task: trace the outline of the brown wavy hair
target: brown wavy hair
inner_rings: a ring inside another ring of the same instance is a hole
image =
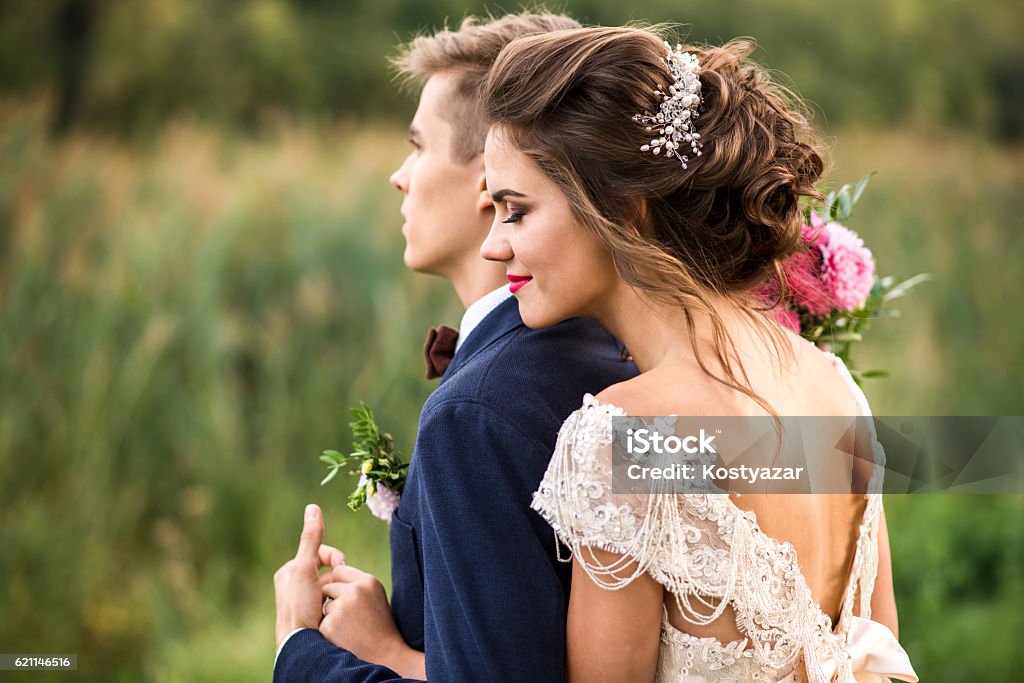
[[[632,119],[636,113],[657,112],[661,99],[654,93],[673,82],[665,60],[664,27],[621,27],[568,30],[517,39],[502,51],[483,86],[487,117],[561,189],[577,219],[608,246],[621,279],[660,301],[681,305],[689,324],[690,341],[700,366],[707,374],[747,395],[771,412],[771,408],[752,391],[730,335],[710,299],[721,295],[735,301],[759,330],[782,349],[783,332],[769,321],[750,290],[781,271],[781,261],[801,249],[801,196],[821,197],[815,186],[825,166],[800,100],[787,89],[773,82],[766,71],[748,58],[756,46],[750,40],[733,40],[722,46],[683,46],[699,59],[702,102],[695,123],[703,144],[701,157],[691,157],[685,170],[677,159],[639,151],[654,135]],[[706,314],[712,322],[714,347],[726,377],[711,372],[700,355],[693,323],[694,312]]]
[[[398,54],[388,60],[404,85],[421,85],[434,74],[454,74],[454,87],[443,113],[452,127],[452,154],[457,161],[468,162],[483,152],[488,125],[480,98],[480,89],[489,69],[503,48],[515,39],[530,35],[580,27],[579,23],[567,16],[537,10],[505,15],[499,18],[466,16],[457,30],[444,30],[432,35],[421,35],[399,47]]]

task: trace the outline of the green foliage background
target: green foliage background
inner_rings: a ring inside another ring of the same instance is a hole
[[[304,503],[319,502],[326,511],[329,542],[344,548],[353,564],[388,577],[386,528],[368,515],[348,512],[341,484],[321,488],[320,450],[348,446],[348,407],[366,399],[405,454],[411,450],[418,410],[433,385],[422,379],[421,337],[428,324],[459,321],[458,302],[444,283],[403,270],[398,195],[386,183],[406,152],[403,130],[413,101],[394,92],[384,62],[396,41],[483,7],[452,1],[427,5],[406,0],[331,2],[139,0],[129,3],[43,1],[0,5],[0,652],[78,652],[78,674],[8,673],[3,680],[244,681],[269,678],[273,656],[273,572],[295,551]],[[590,22],[617,23],[633,18],[690,22],[695,40],[754,35],[766,64],[787,73],[819,110],[818,124],[831,144],[836,183],[878,171],[850,226],[866,237],[884,273],[933,272],[936,278],[901,303],[904,318],[879,322],[856,357],[864,367],[888,367],[894,377],[867,385],[876,412],[887,414],[1021,414],[1024,404],[1020,306],[1024,163],[1019,4],[1008,0],[830,3],[772,0],[677,4],[653,0],[634,4],[569,1],[567,10]],[[902,639],[924,681],[1014,681],[1024,665],[1016,637],[1024,628],[1024,505],[1020,496],[887,497]]]
[[[54,85],[67,108],[59,122],[140,135],[154,134],[168,119],[184,115],[234,128],[258,129],[285,117],[405,121],[411,106],[393,92],[384,55],[419,30],[456,25],[466,13],[503,12],[501,3],[486,5],[458,0],[291,0],[140,0],[106,3],[95,0],[35,0],[30,3],[0,5],[0,89],[28,93],[43,85]],[[691,40],[716,42],[741,35],[756,37],[770,66],[784,70],[827,115],[830,125],[941,122],[959,128],[1018,140],[1024,133],[1024,51],[1020,49],[1021,5],[1015,0],[901,0],[861,0],[854,5],[812,0],[698,0],[681,5],[675,1],[563,0],[561,7],[586,23],[619,24],[633,20],[674,21]],[[507,3],[504,10],[519,10],[521,3]]]

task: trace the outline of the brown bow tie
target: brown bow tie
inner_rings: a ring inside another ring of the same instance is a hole
[[[424,347],[424,354],[427,366],[426,379],[432,379],[441,377],[449,365],[454,355],[456,344],[459,334],[458,330],[442,325],[430,329],[428,333]]]

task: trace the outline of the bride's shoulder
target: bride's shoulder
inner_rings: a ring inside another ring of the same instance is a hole
[[[613,407],[625,411],[626,407],[632,405],[632,396],[634,392],[631,386],[635,379],[639,379],[639,375],[638,377],[611,385],[606,388],[595,395],[590,403],[593,405],[601,405]]]
[[[609,386],[597,394],[594,398],[594,405],[606,406],[619,412],[634,416],[651,414],[646,411],[649,405],[651,383],[648,375],[642,374],[627,380]]]
[[[866,399],[842,359],[829,351],[823,350],[813,343],[797,336],[798,343],[794,347],[797,354],[795,365],[796,374],[803,385],[810,389],[816,406],[825,410],[831,409],[836,414],[859,414],[865,407]]]
[[[651,371],[610,386],[596,395],[593,400],[597,405],[610,406],[628,416],[692,415],[701,414],[709,408],[709,402],[714,400],[713,382],[701,372],[681,375],[676,371],[669,373]]]

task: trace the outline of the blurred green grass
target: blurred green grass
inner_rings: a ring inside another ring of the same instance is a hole
[[[0,652],[78,652],[81,681],[244,681],[269,678],[273,659],[273,573],[295,550],[305,502],[325,507],[329,542],[344,548],[351,562],[389,581],[386,526],[344,507],[344,484],[320,488],[322,448],[348,446],[348,407],[366,399],[408,454],[419,410],[432,385],[422,379],[421,338],[431,323],[457,323],[461,309],[446,284],[403,270],[398,196],[386,179],[407,152],[401,130],[284,125],[255,140],[185,123],[173,124],[144,149],[78,132],[56,143],[46,136],[45,104],[3,100],[0,105],[0,495]],[[1019,349],[1024,323],[1014,310],[1020,298],[1022,152],[946,131],[835,130],[833,178],[844,182],[878,170],[850,226],[864,235],[883,273],[933,272],[936,279],[902,302],[903,319],[881,321],[856,357],[862,367],[886,367],[894,376],[867,386],[879,414],[1021,414],[1024,403]],[[1014,680],[1024,661],[1013,636],[1022,630],[1024,536],[1021,497],[889,497],[887,500],[903,639],[923,681]],[[67,680],[68,675],[32,673],[23,680]]]

